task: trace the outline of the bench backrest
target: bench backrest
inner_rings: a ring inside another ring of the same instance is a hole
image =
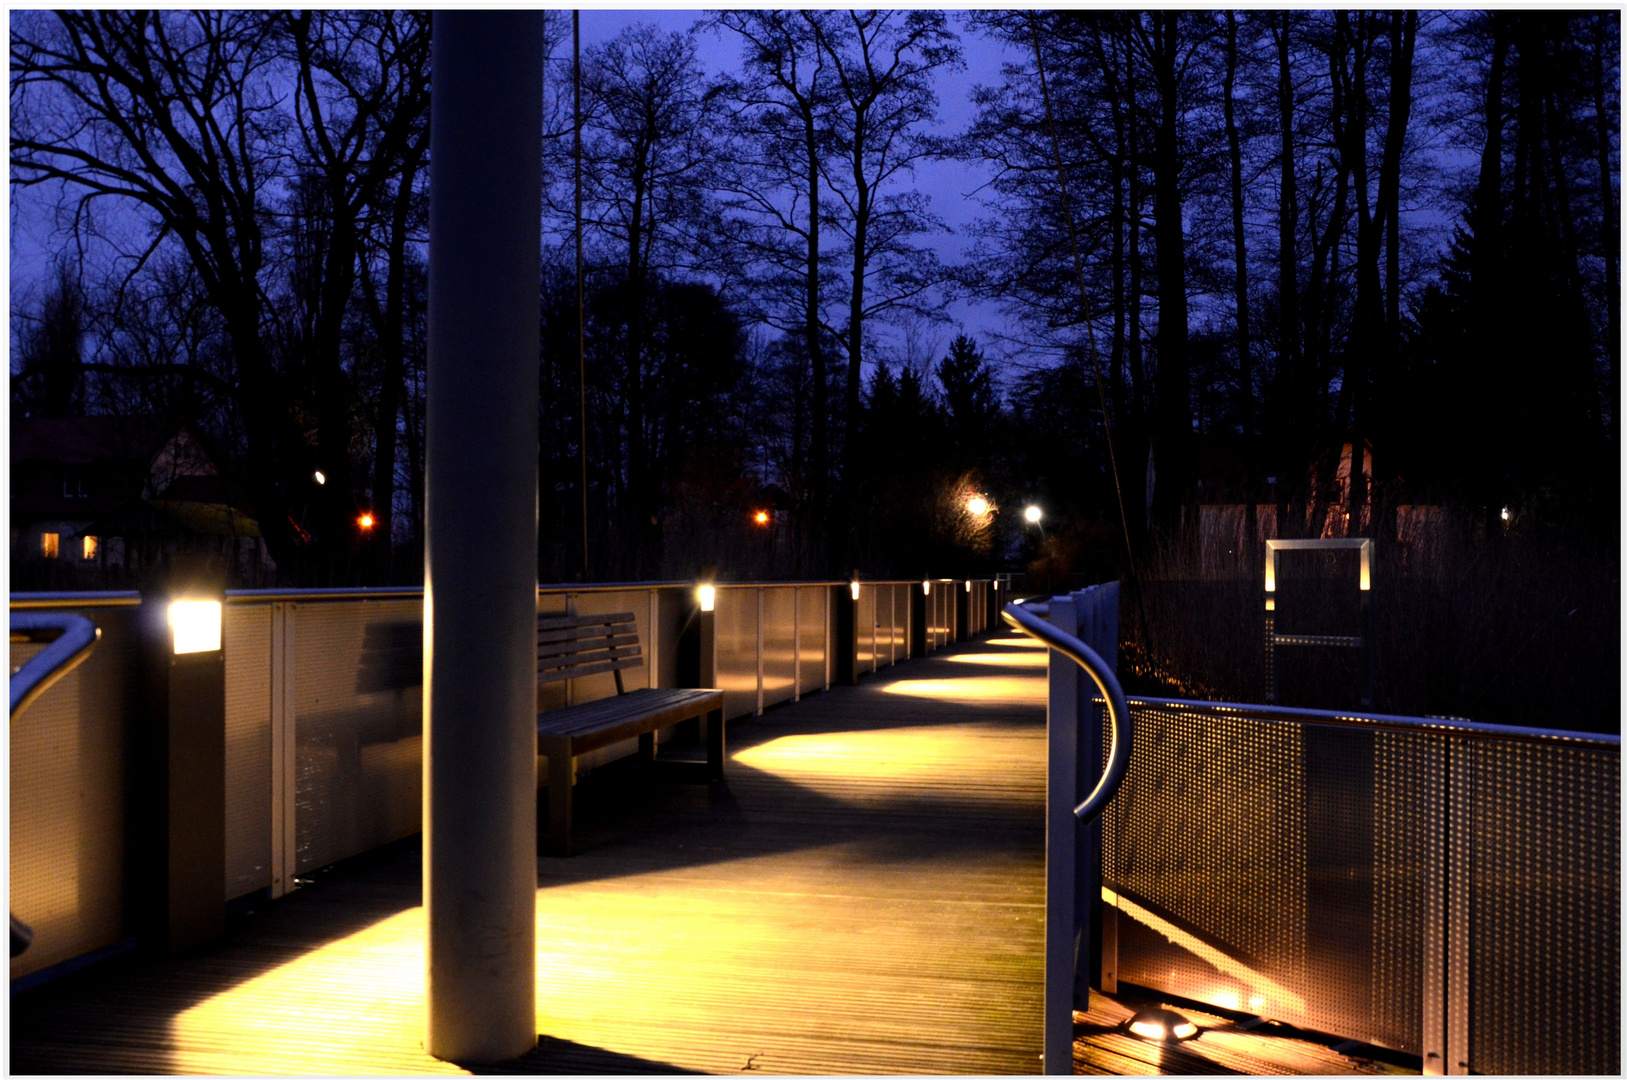
[[[605,615],[539,616],[537,622],[537,678],[539,683],[555,682],[609,671],[614,672],[618,693],[623,691],[620,670],[642,665],[642,661],[635,617],[631,612]]]

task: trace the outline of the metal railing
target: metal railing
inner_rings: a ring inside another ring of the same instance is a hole
[[[1100,981],[1105,991],[1126,983],[1417,1055],[1426,1074],[1619,1072],[1620,736],[1300,708],[1137,697],[1127,701],[1144,743],[1102,825]]]
[[[1080,896],[1081,868],[1085,883],[1093,881],[1094,863],[1085,851],[1096,831],[1090,827],[1115,797],[1128,770],[1133,742],[1131,713],[1111,666],[1079,637],[1081,606],[1093,600],[1082,593],[1070,597],[1056,596],[1042,606],[1047,619],[1041,619],[1037,604],[1007,604],[1000,613],[1008,624],[1044,643],[1051,652],[1047,720],[1046,865],[1043,1069],[1047,1075],[1072,1075],[1073,1015],[1080,978],[1079,959],[1082,950],[1088,966],[1092,933],[1089,884]],[[1087,695],[1079,693],[1078,673],[1081,669],[1094,683],[1105,705],[1110,734],[1105,767],[1084,800],[1077,801],[1080,782],[1088,782],[1097,739]]]
[[[10,676],[10,718],[14,722],[25,709],[49,688],[89,657],[100,639],[100,630],[86,617],[58,612],[13,612],[10,617],[10,635],[13,642],[49,641],[46,647]],[[33,939],[32,929],[11,913],[10,919],[11,957],[17,957],[28,949]]]

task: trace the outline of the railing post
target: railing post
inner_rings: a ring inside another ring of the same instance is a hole
[[[150,945],[167,953],[185,950],[222,936],[225,930],[223,883],[225,876],[225,663],[223,621],[225,563],[216,557],[177,555],[163,568],[163,580],[143,596],[139,616],[141,652],[142,726],[134,754],[136,765],[132,779],[132,826],[136,841],[132,905],[138,912],[138,933]]]
[[[1050,649],[1048,677],[1046,817],[1046,872],[1043,1071],[1047,1075],[1071,1075],[1073,1071],[1073,1016],[1075,969],[1079,937],[1076,929],[1075,868],[1077,821],[1073,813],[1078,797],[1077,759],[1080,669],[1070,658]],[[1074,634],[1078,624],[1074,600],[1058,596],[1050,601],[1049,622],[1066,634]],[[1089,938],[1088,924],[1084,929],[1085,941]]]
[[[839,685],[852,685],[857,683],[857,618],[858,604],[851,585],[835,587],[834,630],[834,682]]]
[[[535,1047],[536,763],[535,701],[537,360],[539,307],[543,21],[541,12],[441,11],[434,13],[431,138],[424,653],[424,895],[428,928],[425,1050],[439,1059],[476,1063],[513,1059]]]

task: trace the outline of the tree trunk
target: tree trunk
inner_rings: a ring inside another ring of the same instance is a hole
[[[811,428],[809,506],[806,518],[810,527],[809,548],[823,560],[826,556],[826,520],[829,474],[829,427],[828,380],[821,340],[820,309],[820,197],[818,136],[813,109],[811,103],[803,105],[802,113],[808,172],[808,225],[805,314],[805,334],[813,382],[813,412]]]
[[[1309,388],[1302,364],[1300,312],[1297,279],[1297,185],[1294,138],[1294,94],[1290,57],[1291,12],[1284,10],[1274,17],[1280,20],[1280,28],[1274,27],[1278,58],[1279,165],[1280,173],[1278,209],[1278,260],[1279,326],[1276,389],[1278,424],[1282,434],[1275,466],[1278,472],[1278,528],[1280,533],[1288,519],[1289,499],[1297,497],[1302,486],[1298,478],[1309,449],[1303,436],[1305,419],[1310,415],[1305,400]]]
[[[1155,229],[1159,307],[1157,399],[1155,425],[1158,482],[1154,494],[1154,516],[1167,535],[1179,527],[1181,510],[1188,501],[1190,484],[1191,394],[1184,242],[1180,188],[1178,69],[1180,13],[1162,11],[1154,15],[1154,75],[1160,99],[1160,122],[1156,129],[1153,160]]]
[[[1610,368],[1607,392],[1612,405],[1610,438],[1617,450],[1612,456],[1619,457],[1620,400],[1621,294],[1620,279],[1619,220],[1616,195],[1611,173],[1609,159],[1612,114],[1606,112],[1604,53],[1608,29],[1615,17],[1601,14],[1594,17],[1595,38],[1593,45],[1593,97],[1598,174],[1598,197],[1601,210],[1600,249],[1606,271],[1606,344]]]
[[[1224,116],[1229,156],[1235,276],[1234,285],[1235,326],[1238,372],[1238,413],[1243,441],[1244,459],[1246,558],[1252,560],[1257,538],[1255,449],[1253,445],[1254,421],[1254,399],[1248,300],[1248,286],[1240,135],[1236,124],[1234,95],[1237,64],[1237,28],[1235,12],[1227,10],[1226,63],[1223,92]]]

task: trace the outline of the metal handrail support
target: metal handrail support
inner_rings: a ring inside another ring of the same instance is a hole
[[[1046,644],[1053,653],[1050,664],[1047,727],[1046,879],[1043,1071],[1048,1075],[1071,1075],[1076,973],[1080,953],[1090,954],[1092,903],[1076,908],[1078,831],[1097,819],[1116,793],[1129,763],[1133,734],[1131,717],[1121,686],[1104,660],[1076,636],[1077,613],[1071,597],[1057,596],[1047,604],[1048,622],[1019,604],[1007,604],[1001,613],[1006,623]],[[1081,699],[1074,663],[1091,677],[1105,703],[1112,737],[1107,765],[1090,794],[1077,806],[1078,756],[1083,709],[1091,703]],[[1060,663],[1059,656],[1073,663]]]
[[[87,617],[62,612],[11,612],[10,619],[11,640],[15,642],[50,640],[50,644],[10,677],[10,716],[12,721],[35,700],[88,657],[100,639],[101,631]],[[12,914],[10,918],[11,956],[15,958],[25,952],[32,942],[32,929]]]

